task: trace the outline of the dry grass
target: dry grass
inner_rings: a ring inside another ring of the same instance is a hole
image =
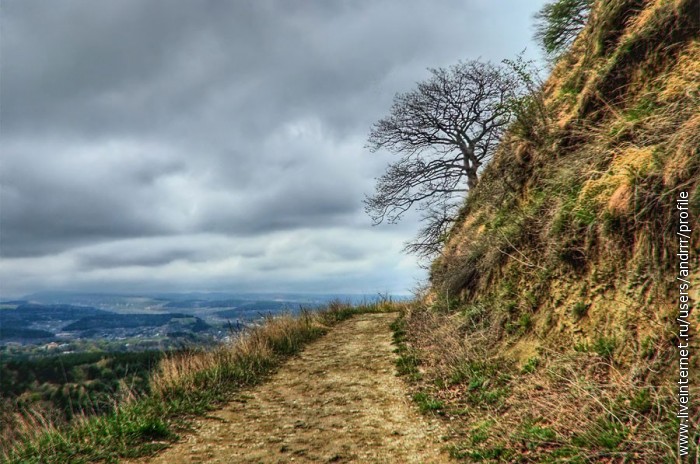
[[[621,278],[609,283],[613,287],[625,288],[646,283],[637,281],[636,267],[643,265],[656,286],[669,267],[674,247],[674,224],[673,194],[680,189],[696,192],[700,173],[700,85],[697,81],[699,41],[692,32],[693,20],[685,14],[692,4],[689,0],[641,2],[630,0],[597,3],[590,23],[567,56],[560,61],[545,88],[544,100],[550,112],[568,112],[569,116],[561,127],[551,123],[552,144],[521,140],[514,133],[506,137],[492,163],[484,171],[480,185],[471,194],[442,254],[432,268],[431,280],[435,291],[469,300],[484,293],[517,266],[525,291],[540,270],[561,278],[574,272],[579,280],[592,278],[594,270],[613,266]],[[592,105],[588,110],[562,105],[557,95],[573,91],[581,105],[584,99]],[[627,275],[636,282],[625,281]]]
[[[21,439],[35,439],[40,435],[46,433],[51,434],[57,432],[56,422],[51,411],[48,411],[38,406],[33,408],[29,408],[21,412],[16,410],[3,414],[3,420],[7,422],[2,429],[2,436],[0,436],[0,443],[9,444],[17,441]],[[3,446],[0,451],[5,451]]]
[[[412,353],[416,358],[420,376],[412,376],[414,389],[440,406],[438,412],[452,431],[448,439],[453,456],[473,462],[630,462],[649,463],[676,462],[674,396],[673,388],[657,373],[673,359],[673,348],[666,344],[647,345],[631,365],[621,365],[612,358],[604,341],[577,347],[577,351],[540,348],[526,361],[516,364],[504,354],[505,347],[481,321],[475,321],[470,307],[461,313],[445,314],[433,307],[416,306],[403,315],[405,335],[403,351]],[[691,428],[700,425],[700,407],[693,407]],[[700,393],[695,386],[691,394]]]
[[[247,372],[251,379],[259,372],[263,371],[275,361],[276,356],[295,353],[306,342],[325,332],[329,326],[323,325],[321,316],[311,313],[305,313],[298,317],[287,315],[267,319],[264,324],[255,327],[239,335],[233,342],[219,347],[211,351],[178,353],[161,361],[159,367],[151,380],[151,387],[154,394],[165,398],[174,390],[183,391],[196,390],[202,387],[202,376],[206,373],[206,382],[218,383],[238,372],[241,382],[246,382]]]
[[[635,179],[640,176],[646,176],[652,161],[653,147],[630,147],[615,154],[608,170],[584,182],[577,201],[577,208],[595,209],[602,212],[609,208],[621,212],[627,210],[631,194],[630,190]],[[624,199],[628,200],[624,203]]]

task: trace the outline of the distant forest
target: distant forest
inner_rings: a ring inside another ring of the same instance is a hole
[[[59,421],[69,420],[76,415],[88,415],[105,413],[113,409],[116,399],[120,395],[132,394],[139,395],[147,392],[149,387],[148,381],[150,372],[157,367],[159,361],[165,354],[160,351],[113,353],[94,352],[65,354],[38,358],[20,357],[0,361],[0,428],[11,425],[12,420],[7,416],[18,407],[51,411]]]

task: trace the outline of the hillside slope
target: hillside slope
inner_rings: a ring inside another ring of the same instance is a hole
[[[688,282],[691,300],[700,300],[700,275],[697,264],[700,245],[700,7],[696,0],[614,0],[595,2],[587,25],[513,126],[477,187],[471,192],[441,256],[432,264],[430,290],[424,306],[406,315],[409,350],[421,363],[415,376],[422,378],[422,388],[446,401],[450,410],[462,412],[464,436],[452,454],[475,459],[534,462],[546,459],[586,462],[628,458],[636,462],[676,462],[679,343],[685,343],[678,317],[697,327],[698,315],[679,310],[679,276]],[[691,397],[697,394],[700,366],[690,355]],[[690,242],[680,243],[678,233],[681,220],[687,220]],[[697,403],[687,421],[697,431],[699,417]],[[678,273],[684,253],[689,253],[689,273]],[[692,337],[691,353],[699,346]]]

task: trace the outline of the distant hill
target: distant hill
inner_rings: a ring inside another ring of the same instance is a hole
[[[7,341],[30,339],[50,339],[54,337],[54,333],[44,330],[24,328],[11,325],[9,326],[2,325],[0,328],[0,340]]]
[[[307,309],[315,309],[324,305],[317,303],[308,303],[304,304],[296,303],[273,301],[256,301],[258,302],[249,303],[237,308],[218,311],[213,314],[221,318],[255,319],[265,315],[283,312],[289,312],[294,313],[299,312],[302,308]]]
[[[75,331],[101,329],[127,328],[156,327],[169,325],[170,326],[177,326],[180,330],[187,329],[193,332],[200,332],[212,328],[199,317],[177,313],[157,314],[127,314],[106,313],[103,315],[87,316],[64,327],[63,330],[68,331]]]
[[[49,305],[39,304],[25,303],[19,305],[13,310],[4,310],[0,319],[0,324],[15,321],[33,322],[53,320],[61,321],[76,320],[84,317],[105,315],[110,314],[110,312],[87,306],[81,306],[62,304]]]
[[[171,301],[164,305],[164,308],[181,309],[193,309],[220,308],[237,307],[248,304],[252,301],[239,299],[209,300],[193,299],[191,300]]]
[[[26,300],[7,300],[5,301],[0,301],[0,306],[5,305],[10,305],[14,306],[23,304],[28,303]]]
[[[86,317],[98,317],[107,315],[112,313],[90,307],[59,304],[60,305],[48,305],[34,304],[19,301],[19,305],[13,309],[0,309],[0,341],[16,341],[53,338],[56,334],[44,328],[31,327],[36,324],[47,323],[59,324],[63,322],[74,321]]]

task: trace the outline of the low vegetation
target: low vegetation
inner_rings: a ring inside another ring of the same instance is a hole
[[[405,312],[394,328],[398,354],[398,374],[404,376],[414,392],[412,397],[421,411],[449,421],[451,434],[445,437],[450,456],[466,462],[644,462],[652,463],[676,462],[677,421],[675,417],[672,386],[656,383],[654,374],[668,362],[667,354],[655,350],[654,356],[632,366],[617,367],[613,360],[616,341],[611,338],[599,338],[586,349],[572,351],[539,349],[525,361],[518,363],[512,352],[504,352],[502,340],[489,338],[489,330],[470,327],[463,313],[441,314],[417,303]]]
[[[307,343],[321,336],[333,325],[358,313],[396,310],[390,301],[383,301],[355,307],[337,302],[320,311],[305,311],[297,317],[285,316],[269,318],[258,326],[243,333],[233,342],[208,351],[187,351],[167,356],[161,360],[150,378],[148,392],[140,394],[126,387],[120,401],[116,398],[114,407],[107,413],[94,416],[81,415],[65,426],[56,425],[49,415],[30,409],[13,414],[14,428],[5,431],[0,448],[0,458],[3,462],[18,463],[113,462],[119,459],[147,455],[167,446],[187,430],[190,420],[232,399],[240,389],[260,382],[286,358],[297,352]]]
[[[132,352],[110,352],[98,351],[33,357],[26,355],[11,356],[0,362],[0,435],[7,437],[16,426],[17,412],[31,410],[38,412],[55,424],[64,424],[74,418],[107,413],[114,410],[116,398],[126,390],[133,395],[148,394],[150,373],[157,367],[164,353],[160,351]]]

